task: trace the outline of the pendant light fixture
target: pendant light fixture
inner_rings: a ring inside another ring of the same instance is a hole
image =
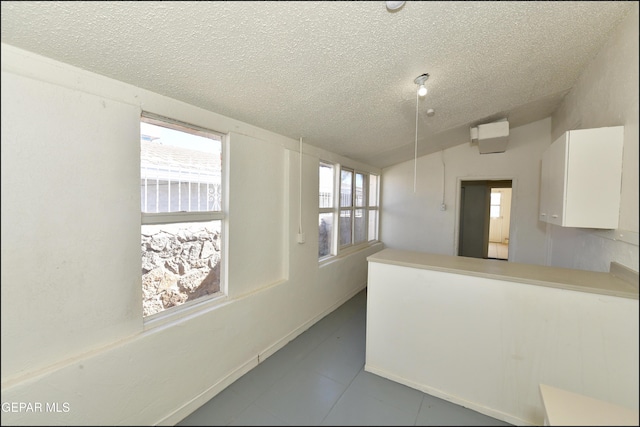
[[[414,83],[418,85],[418,88],[416,94],[416,111],[415,134],[414,159],[414,193],[416,192],[417,176],[417,155],[418,135],[419,101],[420,97],[426,95],[428,91],[424,83],[429,78],[429,74],[426,73],[421,75],[414,79]]]
[[[425,73],[417,77],[414,81],[418,86],[418,95],[421,96],[425,96],[428,92],[426,87],[424,83],[429,78],[429,74]]]

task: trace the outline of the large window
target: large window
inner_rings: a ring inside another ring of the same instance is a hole
[[[320,202],[319,206],[320,226],[319,234],[320,238],[319,251],[319,258],[326,257],[349,247],[355,246],[378,239],[378,176],[356,171],[352,169],[335,167],[329,163],[320,162]],[[333,222],[337,216],[338,222],[338,231],[334,232]],[[337,175],[339,177],[337,189],[334,184]],[[333,244],[335,238],[338,244]],[[339,174],[335,173],[338,168]]]
[[[145,318],[177,306],[209,296],[219,294],[221,290],[222,228],[223,215],[222,210],[222,135],[207,130],[157,117],[144,115],[141,119],[141,177],[140,181],[141,197],[141,240],[143,311]]]
[[[335,204],[334,195],[335,170],[332,164],[321,162],[319,168],[319,258],[323,258],[334,254],[333,226],[335,213],[334,208]]]

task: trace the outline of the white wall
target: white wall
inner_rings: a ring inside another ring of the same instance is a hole
[[[476,147],[466,143],[444,151],[446,167],[446,212],[440,212],[442,168],[440,152],[418,158],[418,191],[413,194],[413,160],[383,170],[382,191],[382,240],[388,247],[446,254],[456,254],[459,179],[514,178],[509,257],[511,261],[597,271],[608,271],[613,260],[638,272],[639,267],[638,234],[639,221],[638,82],[638,3],[625,19],[586,69],[554,115],[542,121],[510,130],[508,150],[501,154],[479,155]],[[559,227],[540,223],[535,215],[538,210],[541,153],[566,130],[608,126],[625,125],[623,170],[619,230],[595,230]]]
[[[614,231],[596,232],[585,229],[570,229],[554,226],[549,226],[550,252],[550,265],[604,271],[608,271],[610,261],[616,261],[638,272],[639,266],[638,235],[639,227],[639,135],[638,131],[639,111],[639,68],[638,64],[639,38],[638,3],[634,3],[634,8],[617,29],[612,33],[611,37],[588,66],[552,118],[552,139],[554,140],[567,130],[624,125],[624,147],[619,229]]]
[[[550,143],[551,120],[548,118],[528,125],[510,129],[509,142],[505,153],[479,154],[478,146],[467,143],[436,153],[418,158],[417,166],[417,182],[415,194],[413,188],[414,161],[409,161],[384,169],[382,179],[382,211],[381,238],[386,247],[452,255],[457,254],[457,240],[459,213],[460,181],[483,179],[513,179],[512,187],[509,260],[533,264],[545,264],[545,227],[537,221],[540,178],[540,161],[542,153]],[[442,195],[443,161],[445,173],[445,211],[440,210]]]
[[[380,243],[318,267],[316,243],[319,157],[374,173],[380,170],[308,146],[303,157],[303,225],[308,243],[297,244],[299,201],[299,166],[298,141],[3,44],[2,49],[2,140],[1,151],[2,225],[2,402],[67,404],[68,412],[53,413],[41,412],[2,413],[2,424],[53,425],[174,424],[367,285],[367,256],[382,248]],[[143,110],[228,134],[226,149],[229,167],[225,271],[229,296],[205,303],[200,308],[152,326],[143,324],[140,259],[139,116]]]

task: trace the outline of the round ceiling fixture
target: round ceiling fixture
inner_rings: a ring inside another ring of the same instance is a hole
[[[386,6],[388,10],[394,11],[399,9],[407,2],[403,1],[386,1]]]

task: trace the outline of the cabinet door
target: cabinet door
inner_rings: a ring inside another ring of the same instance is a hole
[[[618,223],[622,164],[623,132],[623,127],[603,128],[569,131],[567,141],[568,146],[567,157],[567,179],[565,185],[565,199],[564,220],[562,225],[574,227],[607,228],[616,228]]]
[[[541,164],[540,196],[539,221],[548,222],[550,215],[549,211],[550,207],[550,194],[549,196],[551,185],[551,166],[550,147],[543,154]]]
[[[549,179],[548,222],[558,225],[562,225],[564,216],[565,202],[565,192],[567,180],[567,172],[566,163],[567,157],[568,135],[564,134],[551,145],[549,152],[550,159],[549,166]]]

